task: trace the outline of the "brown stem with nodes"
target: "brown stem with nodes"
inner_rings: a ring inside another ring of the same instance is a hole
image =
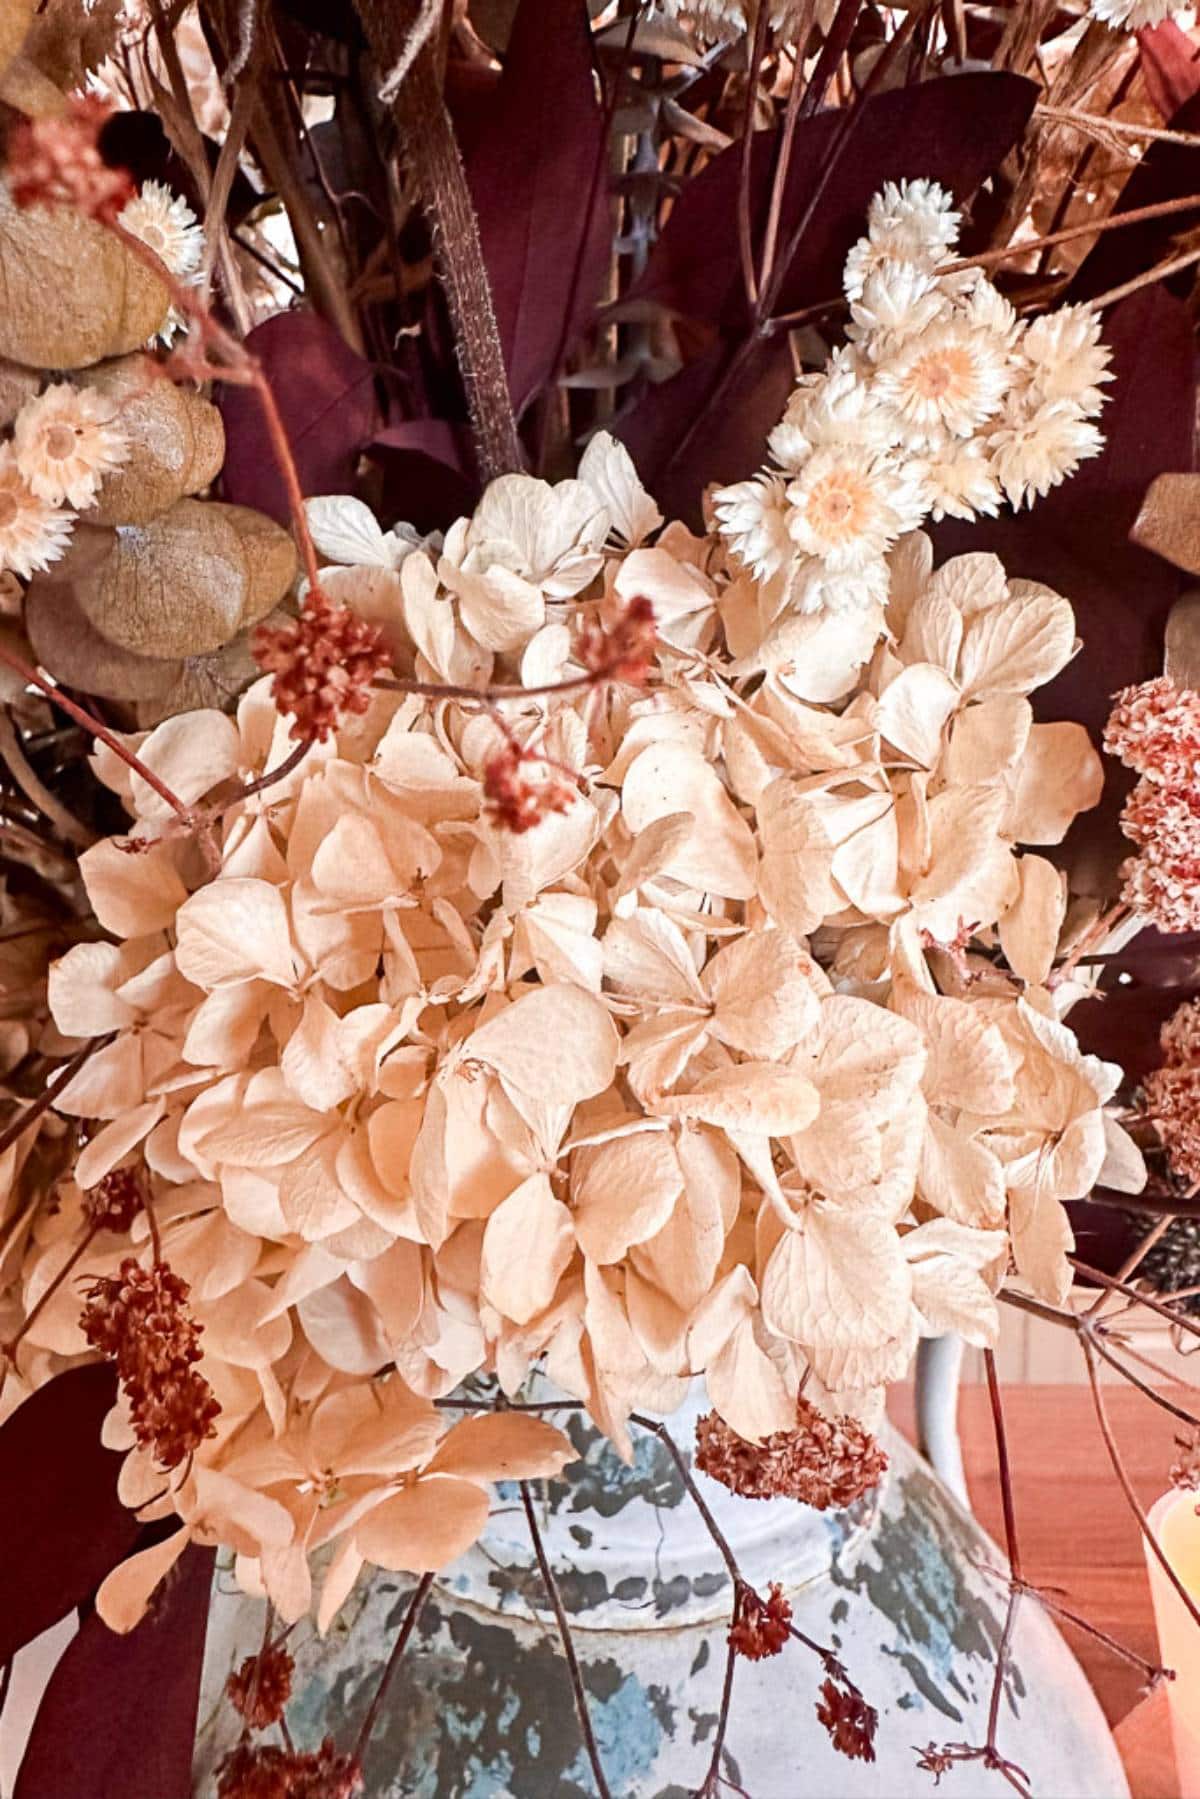
[[[523,1480],[520,1484],[521,1498],[535,1554],[547,1596],[554,1612],[567,1666],[577,1713],[586,1751],[600,1799],[612,1799],[594,1734],[588,1702],[573,1641],[558,1585],[549,1561],[538,1524],[529,1483]]]
[[[423,1574],[414,1592],[404,1619],[390,1654],[374,1696],[358,1733],[353,1752],[355,1760],[361,1762],[385,1699],[392,1677],[406,1649],[434,1579],[433,1572]]]
[[[520,469],[523,461],[506,373],[500,336],[480,241],[478,223],[454,131],[442,91],[436,42],[423,42],[390,102],[404,153],[416,179],[431,232],[438,271],[451,316],[457,356],[473,432],[480,475],[484,482]],[[414,0],[355,0],[377,68],[383,75],[404,63],[421,10]]]

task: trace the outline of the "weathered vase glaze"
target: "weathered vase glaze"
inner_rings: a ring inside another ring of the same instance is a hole
[[[772,1660],[737,1665],[724,1773],[753,1799],[929,1799],[933,1779],[916,1768],[916,1744],[983,1741],[1006,1597],[999,1552],[908,1445],[892,1434],[890,1472],[872,1501],[834,1518],[785,1501],[744,1501],[697,1475],[748,1580],[760,1588],[781,1580],[801,1630],[835,1649],[880,1716],[874,1765],[837,1756],[813,1709],[823,1674],[815,1657],[794,1642]],[[615,1799],[687,1799],[706,1772],[719,1703],[730,1595],[726,1571],[662,1444],[645,1434],[628,1469],[582,1416],[565,1424],[581,1453],[561,1482],[547,1483],[542,1509],[545,1537],[571,1620],[607,1777]],[[502,1490],[483,1541],[438,1580],[396,1679],[366,1763],[370,1799],[592,1799],[594,1792],[555,1630],[516,1498]],[[1102,1713],[1078,1665],[1035,1603],[1021,1606],[1000,1723],[1000,1750],[1024,1769],[1037,1799],[1126,1799],[1128,1788]],[[296,1698],[289,1713],[296,1740],[314,1744],[328,1731],[346,1745],[369,1702],[413,1583],[380,1574],[323,1641],[298,1628]],[[216,1762],[235,1737],[238,1721],[218,1697],[227,1671],[261,1642],[262,1610],[219,1575],[214,1595],[202,1706],[196,1792],[210,1799]],[[999,1799],[1012,1790],[998,1773],[964,1763],[946,1778],[947,1799]],[[691,1446],[694,1410],[671,1420],[678,1442]]]

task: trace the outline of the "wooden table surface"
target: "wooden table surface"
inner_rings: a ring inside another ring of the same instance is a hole
[[[1152,1662],[1158,1656],[1152,1607],[1139,1527],[1111,1470],[1087,1386],[1010,1385],[1004,1389],[1003,1402],[1012,1464],[1018,1538],[1027,1579],[1057,1591],[1064,1604]],[[1085,1634],[1063,1624],[1063,1631],[1089,1678],[1122,1745],[1134,1791],[1148,1799],[1173,1799],[1165,1711],[1161,1699],[1137,1711],[1142,1686],[1140,1671]],[[1146,1509],[1167,1489],[1177,1436],[1187,1428],[1144,1396],[1125,1386],[1104,1387],[1104,1397],[1124,1464],[1139,1500]],[[991,1412],[985,1387],[963,1387],[958,1417],[973,1510],[989,1533],[1003,1545],[1004,1535]],[[911,1395],[901,1388],[891,1407],[896,1424],[912,1435]],[[1182,1404],[1196,1406],[1193,1389],[1163,1389]]]

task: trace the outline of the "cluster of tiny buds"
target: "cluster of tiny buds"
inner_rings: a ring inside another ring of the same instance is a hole
[[[188,1283],[158,1260],[148,1270],[128,1256],[115,1276],[101,1277],[87,1290],[80,1325],[90,1346],[115,1363],[138,1444],[152,1449],[159,1464],[167,1470],[178,1466],[215,1432],[214,1421],[221,1409],[207,1381],[193,1366],[202,1357],[198,1339],[202,1328],[187,1313]]]
[[[502,747],[489,758],[484,767],[484,813],[495,825],[519,835],[533,828],[549,814],[567,812],[576,790],[552,770],[548,775],[534,777],[527,771],[534,765],[545,766],[541,756],[509,737]]]
[[[366,713],[374,681],[391,668],[391,656],[380,629],[347,607],[335,603],[318,587],[309,591],[298,618],[279,627],[259,626],[252,643],[255,660],[262,671],[274,674],[272,697],[279,712],[293,718],[291,737],[298,742],[324,742],[348,715]]]
[[[823,1683],[816,1709],[818,1719],[828,1732],[835,1750],[848,1758],[875,1761],[874,1739],[878,1723],[878,1712],[866,1701],[861,1692],[843,1673],[837,1678],[829,1675]]]
[[[263,1730],[279,1722],[282,1718],[291,1695],[294,1659],[282,1644],[267,1645],[259,1654],[247,1656],[238,1669],[229,1675],[225,1691],[234,1708],[252,1730]]]
[[[1169,1475],[1171,1486],[1182,1491],[1200,1492],[1200,1433],[1193,1433],[1192,1437],[1176,1437],[1177,1456],[1170,1469]]]
[[[658,640],[654,609],[649,599],[640,596],[633,598],[612,624],[607,626],[597,619],[590,619],[579,632],[574,647],[574,655],[597,681],[615,680],[641,686],[648,678]]]
[[[1104,736],[1104,748],[1140,776],[1122,812],[1122,829],[1139,850],[1123,866],[1122,900],[1165,933],[1180,933],[1200,928],[1200,694],[1164,676],[1124,689],[1116,695]]]
[[[1155,1125],[1172,1173],[1189,1188],[1200,1182],[1200,1002],[1191,1001],[1178,1008],[1162,1029],[1160,1041],[1164,1057],[1164,1064],[1148,1073],[1143,1086],[1144,1109]]]
[[[143,1179],[140,1169],[134,1165],[113,1170],[83,1194],[83,1208],[90,1225],[96,1231],[126,1234],[145,1203]]]
[[[65,206],[111,225],[136,191],[128,170],[111,166],[103,159],[99,139],[111,109],[95,95],[69,96],[63,112],[17,122],[7,137],[5,177],[14,203],[21,209],[39,205]]]
[[[327,1737],[317,1751],[306,1752],[270,1745],[253,1746],[243,1739],[225,1758],[217,1772],[217,1799],[353,1799],[364,1790],[362,1768],[357,1758],[339,1753],[332,1739]]]
[[[779,1654],[789,1641],[792,1608],[778,1583],[772,1582],[765,1599],[745,1583],[739,1587],[737,1612],[728,1634],[729,1645],[738,1656],[748,1660],[757,1661]]]
[[[844,1509],[875,1487],[887,1468],[887,1458],[872,1435],[851,1417],[830,1419],[802,1397],[797,1401],[797,1424],[793,1430],[770,1434],[758,1445],[741,1438],[714,1412],[699,1418],[696,1429],[696,1467],[742,1497],[762,1499],[788,1497],[820,1510]]]

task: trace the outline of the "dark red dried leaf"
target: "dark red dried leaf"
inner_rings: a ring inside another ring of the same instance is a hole
[[[1200,218],[1200,205],[1139,224],[1103,232],[1077,271],[1066,297],[1073,302],[1088,300],[1144,273],[1171,256],[1180,235],[1193,230]],[[1161,141],[1153,142],[1123,189],[1115,212],[1121,214],[1200,193],[1200,148]],[[1168,118],[1171,129],[1195,134],[1200,130],[1200,92],[1195,92]],[[1180,277],[1182,293],[1188,292],[1194,279],[1194,270],[1188,270]]]
[[[1200,90],[1200,50],[1171,18],[1155,26],[1141,30],[1137,35],[1142,72],[1148,94],[1165,122],[1173,118],[1187,101]]]
[[[115,1635],[93,1612],[67,1648],[44,1693],[15,1786],[13,1799],[190,1799],[193,1790],[191,1773],[214,1551],[190,1546],[157,1592],[145,1618],[129,1635]]]
[[[470,514],[479,497],[479,486],[471,470],[471,449],[463,440],[463,432],[442,419],[426,418],[398,422],[376,433],[365,453],[381,467],[384,479],[381,500],[382,516],[402,519],[423,532],[447,528],[456,518]]]
[[[372,367],[345,343],[336,330],[313,312],[296,311],[272,317],[249,334],[245,346],[260,360],[272,388],[287,432],[304,496],[352,491],[357,460],[378,426],[379,416]],[[221,482],[224,499],[257,509],[284,524],[290,521],[285,491],[273,454],[260,401],[252,389],[225,385],[217,396],[226,431],[227,451]]]
[[[116,1373],[106,1365],[92,1364],[71,1369],[46,1384],[21,1405],[0,1429],[0,1663],[88,1598],[111,1569],[128,1553],[140,1530],[137,1521],[118,1498],[116,1484],[123,1456],[101,1447],[101,1424],[116,1398]]]
[[[608,262],[611,240],[602,114],[593,79],[591,38],[585,0],[521,0],[498,89],[467,165],[503,345],[514,406],[518,415],[550,378],[593,317]]]
[[[1034,83],[1010,74],[988,72],[948,77],[867,97],[784,279],[776,311],[785,312],[839,296],[845,256],[863,231],[868,202],[884,181],[924,176],[942,181],[962,201],[970,196],[1019,140],[1038,93]],[[740,333],[748,322],[738,243],[738,205],[742,152],[737,144],[714,158],[678,197],[644,273],[630,295]],[[796,132],[781,213],[780,244],[803,219],[845,114],[829,110],[801,122]],[[761,244],[777,152],[778,132],[757,133],[751,163],[754,243]]]

